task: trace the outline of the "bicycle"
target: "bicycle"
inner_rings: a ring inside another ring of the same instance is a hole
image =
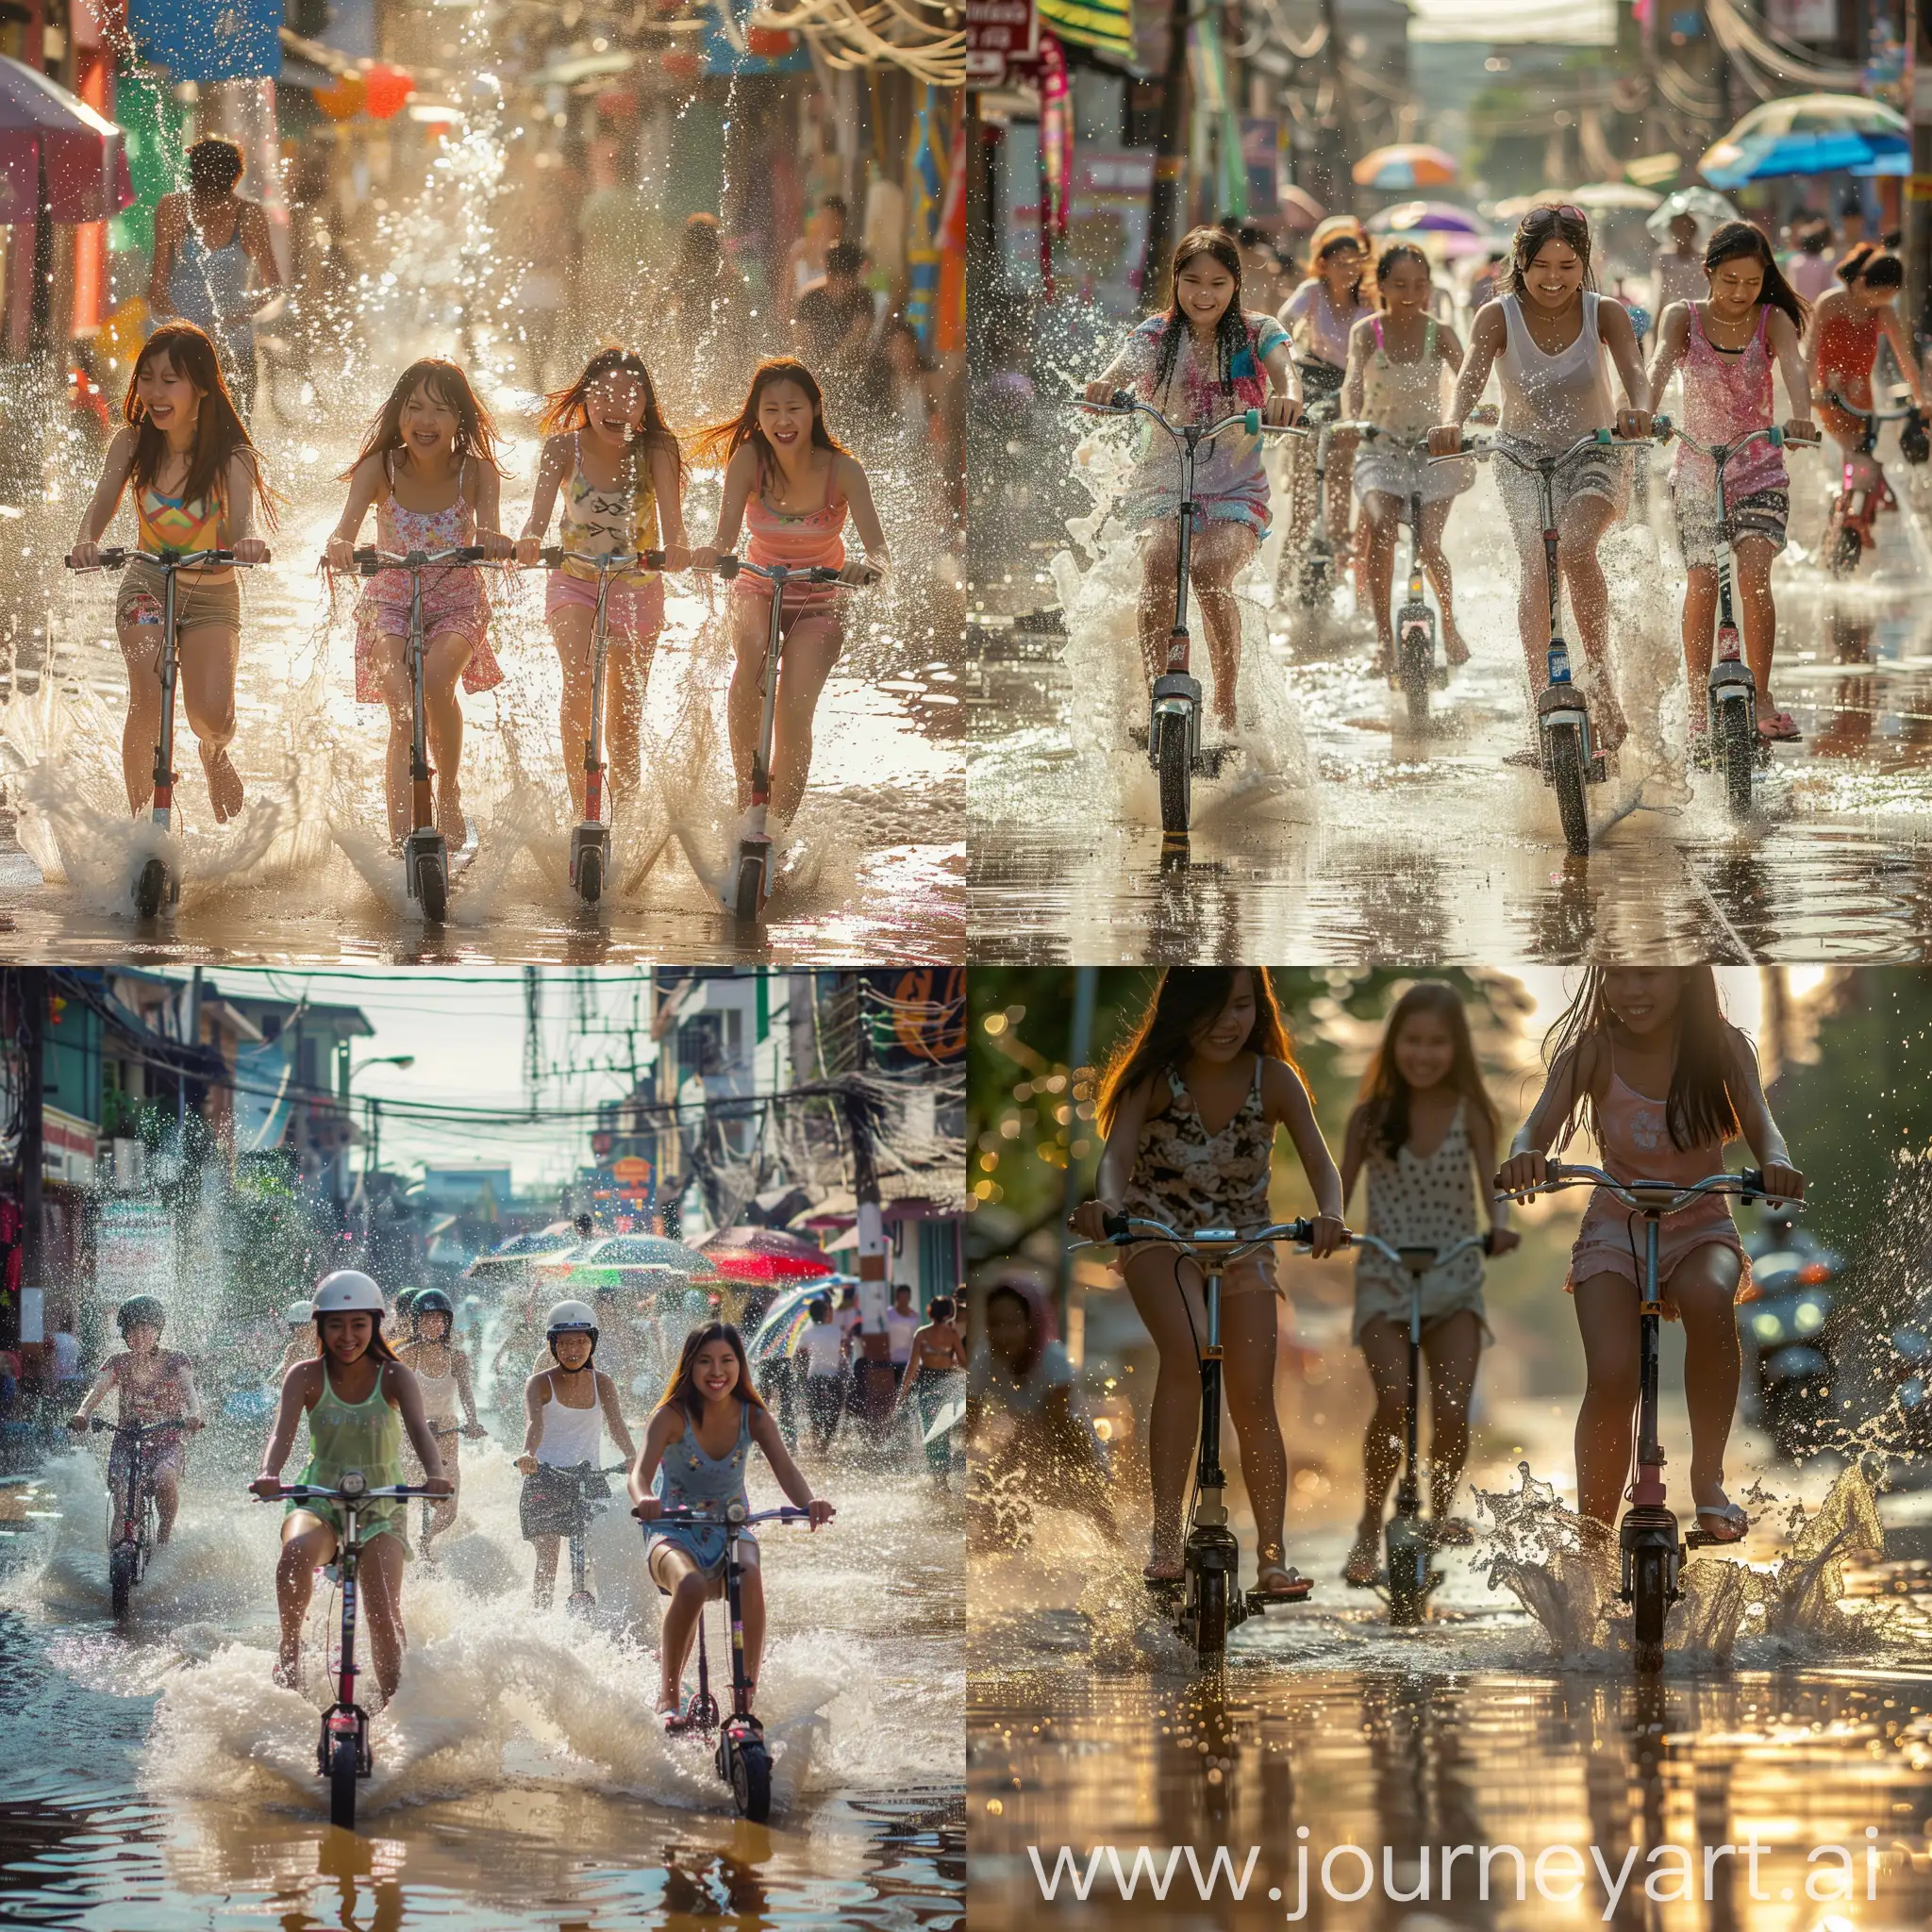
[[[1865,550],[1874,546],[1874,525],[1880,511],[1898,509],[1897,502],[1875,454],[1883,425],[1923,418],[1916,406],[1888,411],[1862,408],[1835,392],[1828,392],[1824,400],[1847,415],[1860,419],[1865,425],[1857,443],[1843,458],[1840,490],[1832,504],[1824,539],[1826,567],[1832,575],[1843,578],[1856,574]]]
[[[1658,1325],[1663,1314],[1658,1275],[1659,1228],[1664,1217],[1690,1206],[1704,1195],[1732,1195],[1743,1201],[1764,1199],[1761,1170],[1719,1174],[1685,1187],[1656,1181],[1621,1182],[1595,1166],[1552,1162],[1540,1185],[1511,1191],[1498,1197],[1524,1203],[1539,1193],[1577,1186],[1601,1187],[1644,1221],[1644,1281],[1640,1307],[1640,1374],[1634,1481],[1626,1493],[1630,1505],[1619,1524],[1620,1600],[1632,1605],[1635,1666],[1641,1674],[1660,1671],[1668,1607],[1679,1599],[1678,1577],[1689,1550],[1733,1541],[1693,1528],[1680,1537],[1676,1516],[1668,1505],[1662,1472],[1666,1460],[1658,1440]]]
[[[570,853],[570,882],[585,906],[596,906],[609,874],[611,829],[603,813],[603,790],[606,772],[604,714],[608,653],[608,597],[611,578],[641,565],[661,571],[665,554],[661,550],[587,556],[571,553],[568,559],[594,571],[598,581],[591,643],[591,688],[590,731],[584,750],[585,814],[572,831]],[[539,552],[541,563],[551,570],[563,569],[568,558],[561,546],[546,546]]]
[[[732,1658],[732,1711],[723,1719],[709,1685],[704,1610],[701,1606],[697,1623],[698,1688],[690,1700],[678,1729],[719,1734],[713,1761],[720,1778],[730,1787],[738,1812],[754,1824],[767,1823],[771,1807],[771,1758],[760,1724],[751,1708],[753,1684],[745,1670],[741,1599],[742,1567],[739,1548],[740,1538],[754,1525],[765,1522],[809,1522],[810,1511],[791,1505],[752,1512],[741,1502],[732,1501],[721,1514],[681,1507],[662,1509],[654,1523],[724,1526],[725,1533],[724,1580]]]
[[[1392,1516],[1385,1524],[1385,1585],[1391,1627],[1414,1628],[1426,1619],[1428,1596],[1442,1577],[1432,1566],[1433,1547],[1422,1519],[1419,1457],[1419,1418],[1421,1389],[1422,1291],[1424,1276],[1474,1249],[1494,1252],[1491,1234],[1472,1235],[1444,1249],[1416,1246],[1398,1247],[1370,1233],[1356,1233],[1351,1241],[1378,1252],[1410,1276],[1407,1376],[1405,1399],[1405,1460]]]
[[[1124,390],[1115,390],[1107,404],[1081,402],[1071,406],[1098,415],[1145,415],[1177,444],[1181,468],[1174,619],[1168,641],[1164,672],[1152,680],[1147,746],[1149,764],[1158,775],[1163,839],[1185,843],[1190,832],[1192,775],[1218,776],[1228,751],[1204,755],[1200,745],[1203,691],[1191,671],[1188,608],[1196,461],[1200,445],[1237,425],[1253,438],[1269,433],[1301,435],[1301,428],[1264,425],[1260,409],[1252,408],[1208,424],[1174,425],[1161,411]]]
[[[371,1490],[359,1471],[346,1471],[337,1488],[305,1484],[279,1485],[272,1494],[257,1496],[259,1501],[328,1501],[343,1513],[335,1561],[341,1597],[340,1650],[335,1700],[322,1715],[317,1757],[318,1774],[329,1784],[331,1825],[355,1830],[358,1781],[373,1774],[367,1715],[356,1701],[355,1685],[360,1671],[356,1659],[358,1574],[363,1545],[358,1517],[375,1502],[431,1495],[427,1487],[398,1485]]]
[[[1277,582],[1293,571],[1293,596],[1306,612],[1326,611],[1332,600],[1337,579],[1334,541],[1328,528],[1325,506],[1328,459],[1335,433],[1346,425],[1338,421],[1341,400],[1334,395],[1310,399],[1305,405],[1302,420],[1313,443],[1312,505],[1309,523],[1298,556],[1292,556],[1284,548]]]
[[[484,545],[471,544],[432,552],[391,553],[366,546],[352,551],[353,566],[363,578],[373,578],[385,569],[407,570],[410,579],[409,628],[407,650],[411,690],[411,827],[402,846],[408,898],[421,906],[425,922],[440,925],[445,918],[450,886],[450,863],[446,840],[435,824],[430,785],[433,774],[427,760],[424,684],[426,649],[422,602],[422,573],[426,569],[489,564],[508,568],[508,559],[491,559]]]
[[[1767,425],[1728,444],[1706,444],[1679,428],[1671,433],[1692,449],[1711,459],[1715,473],[1719,554],[1718,575],[1719,606],[1715,654],[1707,682],[1707,737],[1704,751],[1710,767],[1723,773],[1727,804],[1734,817],[1746,817],[1751,810],[1755,771],[1770,762],[1771,747],[1756,727],[1756,679],[1741,655],[1740,635],[1733,608],[1731,526],[1724,479],[1726,465],[1756,441],[1765,440],[1774,450],[1785,447],[1788,441],[1781,428]],[[1814,443],[1793,443],[1791,447],[1817,447]]]
[[[1183,1550],[1183,1574],[1177,1579],[1148,1579],[1146,1587],[1172,1607],[1178,1635],[1192,1646],[1203,1668],[1217,1668],[1224,1654],[1228,1630],[1272,1607],[1304,1601],[1313,1589],[1310,1579],[1295,1578],[1288,1591],[1239,1590],[1240,1547],[1228,1523],[1220,1454],[1222,1396],[1221,1279],[1227,1267],[1277,1241],[1307,1242],[1313,1224],[1305,1219],[1271,1226],[1250,1235],[1216,1228],[1183,1234],[1152,1220],[1122,1214],[1104,1218],[1106,1240],[1120,1247],[1146,1240],[1171,1244],[1200,1266],[1204,1274],[1205,1336],[1196,1335],[1202,1394],[1196,1473]]]
[[[628,1464],[600,1467],[587,1461],[571,1466],[541,1465],[548,1480],[572,1487],[576,1507],[571,1519],[575,1525],[567,1538],[572,1586],[566,1607],[571,1615],[588,1618],[597,1600],[591,1587],[587,1540],[591,1522],[605,1511],[610,1492],[606,1477],[627,1473]]]
[[[155,553],[125,546],[101,550],[92,568],[115,571],[139,558],[160,569],[164,576],[161,646],[158,671],[161,687],[160,722],[155,750],[150,820],[155,830],[166,837],[173,829],[173,792],[177,774],[174,770],[175,715],[179,666],[176,612],[176,577],[181,570],[222,566],[255,567],[227,548],[186,553],[166,548]],[[157,853],[142,860],[130,891],[137,917],[144,921],[157,918],[163,904],[179,904],[180,877],[163,854]]]
[[[770,621],[760,686],[762,704],[759,731],[750,781],[750,799],[741,824],[736,856],[724,902],[740,926],[755,926],[760,920],[772,879],[772,839],[770,831],[771,767],[775,718],[776,691],[783,643],[783,596],[786,586],[793,582],[819,585],[849,583],[839,569],[827,566],[785,567],[765,565],[726,554],[708,568],[727,583],[742,573],[758,576],[772,586]],[[880,574],[874,568],[865,581],[876,582]]]
[[[1651,439],[1623,439],[1602,427],[1562,451],[1530,457],[1498,441],[1464,441],[1457,451],[1428,458],[1433,463],[1501,455],[1539,480],[1550,630],[1545,687],[1537,699],[1539,764],[1545,783],[1555,787],[1566,845],[1572,856],[1587,857],[1591,843],[1585,787],[1607,780],[1605,755],[1595,750],[1586,701],[1572,679],[1568,646],[1561,635],[1561,587],[1553,480],[1559,470],[1588,451],[1605,448],[1632,449]],[[1659,440],[1671,432],[1668,417],[1653,417],[1654,436]]]
[[[143,1439],[180,1431],[190,1425],[191,1418],[177,1417],[152,1424],[116,1424],[97,1415],[89,1418],[89,1426],[93,1433],[108,1432],[130,1441],[131,1452],[126,1459],[125,1487],[118,1507],[120,1535],[108,1544],[108,1574],[111,1612],[116,1623],[125,1623],[130,1611],[133,1588],[143,1578],[152,1557],[158,1531],[158,1506],[151,1457],[143,1453]]]

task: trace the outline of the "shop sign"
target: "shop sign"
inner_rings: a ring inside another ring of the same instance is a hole
[[[969,84],[995,85],[1003,81],[1010,65],[1033,61],[1038,56],[1039,20],[1035,0],[966,0],[965,29],[965,73]]]

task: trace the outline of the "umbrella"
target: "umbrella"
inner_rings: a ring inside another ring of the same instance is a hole
[[[1441,149],[1424,144],[1407,143],[1375,149],[1357,163],[1351,174],[1356,185],[1385,192],[1447,185],[1459,179],[1459,169],[1456,159]]]
[[[1861,96],[1818,93],[1767,100],[1746,114],[1701,158],[1698,173],[1718,189],[1739,188],[1754,180],[1857,169],[1865,173],[1885,172],[1909,150],[1909,126],[1902,115],[1881,102]]]
[[[629,1234],[597,1238],[572,1251],[539,1258],[535,1265],[546,1272],[559,1269],[574,1273],[580,1269],[659,1268],[689,1275],[705,1275],[715,1272],[709,1258],[694,1249],[663,1237]]]
[[[739,1225],[703,1237],[705,1257],[721,1276],[736,1281],[769,1282],[820,1278],[833,1272],[829,1258],[815,1243],[779,1230]]]
[[[1661,198],[1655,191],[1625,182],[1603,182],[1589,185],[1571,191],[1563,199],[1591,212],[1608,212],[1622,210],[1647,212],[1656,208]]]
[[[793,1355],[805,1329],[810,1324],[809,1305],[825,1291],[820,1284],[808,1287],[797,1287],[782,1291],[772,1304],[747,1348],[748,1360],[755,1366]]]
[[[1740,219],[1739,209],[1724,196],[1701,185],[1676,191],[1665,199],[1646,220],[1645,226],[1650,233],[1660,241],[1668,237],[1672,222],[1680,215],[1690,214],[1698,221],[1700,240],[1720,224]]]
[[[1365,225],[1372,233],[1418,233],[1466,234],[1487,239],[1491,232],[1490,225],[1472,210],[1453,204],[1419,200],[1396,204],[1371,216]]]
[[[1289,229],[1298,232],[1309,232],[1325,215],[1325,208],[1304,190],[1291,184],[1276,186],[1277,212],[1280,220]]]
[[[53,221],[72,225],[104,220],[135,201],[122,130],[34,68],[0,55],[0,225],[33,221],[42,171]]]

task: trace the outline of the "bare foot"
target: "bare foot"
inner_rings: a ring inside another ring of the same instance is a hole
[[[1606,686],[1600,686],[1596,706],[1596,740],[1598,751],[1606,756],[1616,753],[1628,736],[1628,726],[1617,699]]]
[[[467,829],[458,788],[453,784],[438,786],[436,799],[436,823],[451,850],[460,848],[465,841]]]
[[[1375,675],[1385,678],[1393,675],[1393,641],[1391,637],[1385,635],[1378,638],[1375,664]]]
[[[299,1655],[295,1648],[281,1648],[272,1673],[272,1680],[277,1687],[296,1690],[301,1689]]]
[[[1442,619],[1443,639],[1446,661],[1451,666],[1458,666],[1468,662],[1470,656],[1469,647],[1448,614],[1444,611]]]
[[[242,811],[244,797],[242,784],[225,748],[211,749],[204,744],[199,748],[216,822],[223,824]]]
[[[1372,1526],[1366,1524],[1359,1526],[1357,1540],[1352,1547],[1342,1574],[1344,1582],[1354,1587],[1364,1588],[1374,1585],[1380,1571],[1380,1522]]]

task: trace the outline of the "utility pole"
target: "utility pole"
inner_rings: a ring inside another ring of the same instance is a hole
[[[858,1272],[861,1324],[858,1338],[864,1376],[858,1407],[862,1426],[874,1441],[880,1436],[891,1397],[890,1340],[885,1318],[891,1299],[887,1285],[887,1252],[872,1133],[874,1122],[864,1096],[848,1091],[846,1097],[847,1123],[853,1148],[853,1171],[858,1241]],[[870,1062],[866,1030],[862,1024],[857,1030],[857,1068],[863,1072]],[[851,975],[857,1000],[858,974]]]
[[[21,1042],[24,1056],[21,1149],[23,1230],[22,1235],[22,1285],[41,1287],[42,1265],[42,1180],[44,1117],[44,1034],[49,990],[46,968],[20,968],[17,982],[22,1007]]]
[[[1170,258],[1181,234],[1189,150],[1190,99],[1188,56],[1191,0],[1170,0],[1170,36],[1165,68],[1141,291],[1143,308],[1164,308],[1169,298],[1168,280]]]
[[[532,1121],[537,1118],[539,1095],[542,1075],[542,1047],[541,1016],[542,987],[541,967],[529,965],[525,968],[525,1074]]]

